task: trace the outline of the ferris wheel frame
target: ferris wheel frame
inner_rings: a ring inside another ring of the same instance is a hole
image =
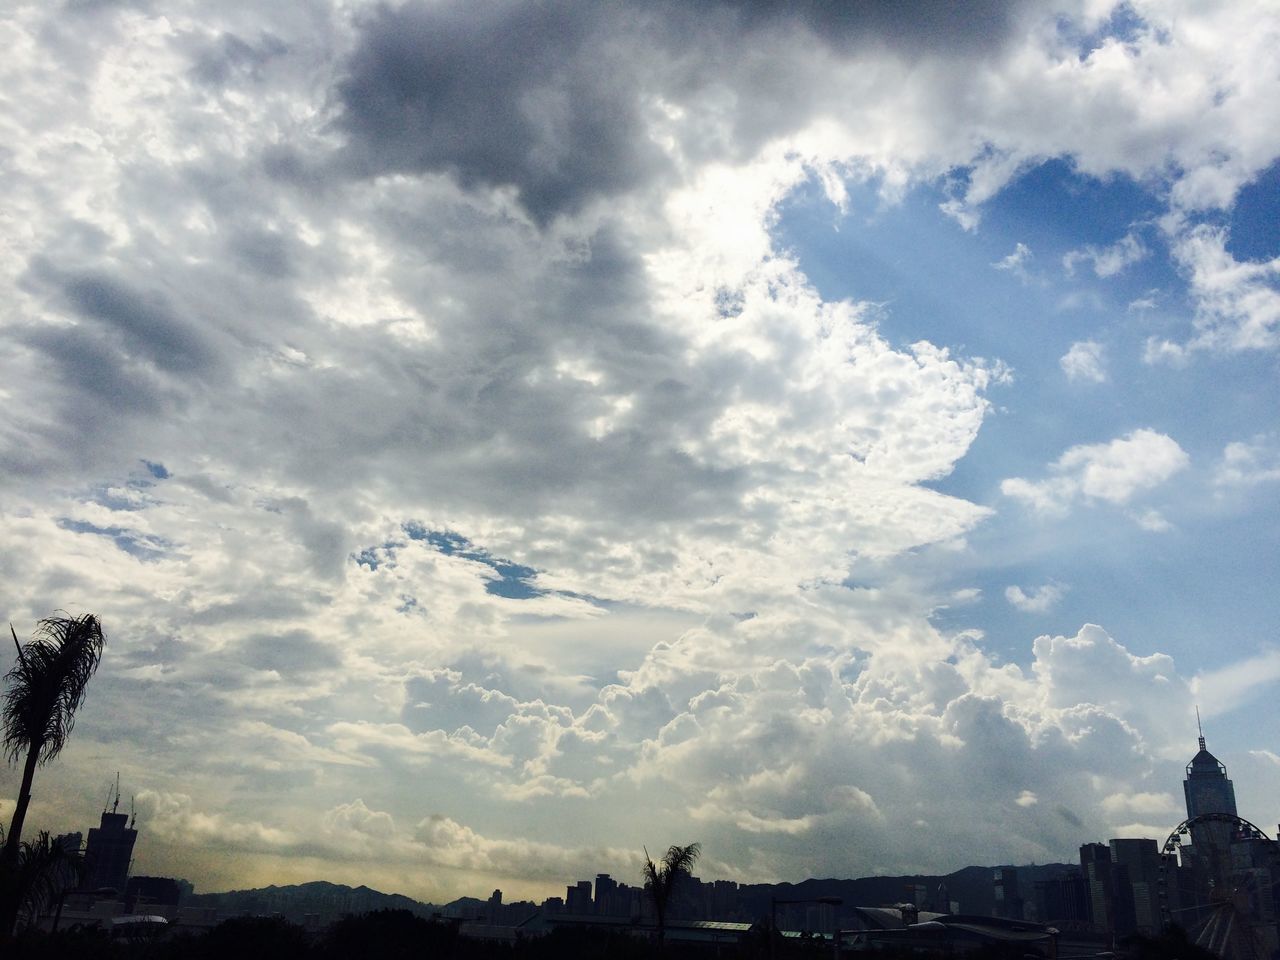
[[[1246,819],[1233,814],[1221,813],[1208,813],[1185,819],[1172,830],[1162,847],[1157,889],[1162,926],[1168,927],[1172,920],[1168,896],[1168,875],[1171,858],[1177,858],[1177,862],[1181,861],[1180,854],[1183,838],[1188,836],[1194,827],[1212,823],[1226,823],[1233,827],[1233,840],[1271,840],[1264,831]]]

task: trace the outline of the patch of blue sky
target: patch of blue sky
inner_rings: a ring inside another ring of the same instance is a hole
[[[153,505],[155,501],[149,497],[122,495],[113,491],[118,488],[105,485],[101,485],[92,489],[85,497],[85,501],[95,503],[113,511],[123,511],[130,512],[142,510]],[[130,482],[126,487],[136,490],[144,489],[151,484],[144,482]]]
[[[83,497],[84,501],[98,504],[114,511],[138,511],[154,505],[157,501],[151,495],[143,492],[156,486],[156,481],[168,479],[171,475],[162,465],[145,460],[140,460],[146,469],[146,476],[133,475],[121,483],[109,484],[100,484],[90,489]],[[117,490],[130,491],[126,493],[118,493]]]
[[[394,543],[386,543],[381,548],[369,547],[351,555],[358,566],[366,566],[372,571],[376,570],[384,562],[386,552],[394,548]]]
[[[536,571],[530,567],[491,558],[482,562],[488,562],[499,576],[498,579],[487,581],[485,587],[487,592],[510,599],[527,599],[541,595],[546,592],[532,585],[531,579],[536,575]]]
[[[1160,649],[1212,668],[1215,659],[1204,641],[1228,631],[1241,645],[1216,647],[1223,658],[1273,635],[1280,599],[1262,586],[1280,575],[1280,519],[1265,488],[1222,498],[1212,484],[1212,471],[1227,443],[1273,432],[1280,416],[1274,357],[1262,352],[1196,354],[1184,369],[1144,363],[1143,350],[1149,336],[1184,342],[1194,336],[1194,306],[1161,232],[1151,222],[1166,210],[1160,192],[1119,176],[1102,181],[1078,174],[1068,160],[1051,160],[1027,172],[984,206],[979,229],[968,233],[938,209],[948,195],[944,184],[918,188],[894,206],[880,203],[873,184],[850,186],[849,214],[840,215],[815,182],[802,187],[782,205],[775,229],[776,245],[790,251],[823,297],[883,303],[878,322],[882,335],[899,348],[921,339],[952,348],[959,357],[999,358],[1013,367],[1013,382],[989,389],[992,410],[967,455],[933,488],[992,507],[997,512],[970,534],[966,561],[952,555],[932,569],[951,589],[981,588],[981,600],[938,613],[939,626],[985,629],[993,647],[1014,661],[1029,659],[1029,637],[1043,632],[1074,634],[1083,622],[1098,622],[1139,653]],[[1107,442],[1141,427],[1168,434],[1190,455],[1191,467],[1126,506],[1077,500],[1062,517],[1039,516],[1000,493],[1000,481],[1013,475],[1037,481],[1053,474],[1049,465],[1072,446]],[[1234,244],[1256,252],[1275,242],[1273,170],[1241,194],[1230,220]],[[1112,276],[1098,276],[1087,259],[1068,270],[1063,258],[1073,251],[1110,247],[1133,230],[1148,254]],[[1080,340],[1100,344],[1106,380],[1069,379],[1060,358]],[[1004,599],[1008,585],[1030,591],[1052,581],[1067,587],[1061,600],[1044,613],[1023,612]],[[1157,508],[1173,527],[1164,533],[1145,530],[1133,517]],[[1016,269],[996,268],[1020,243],[1031,252]],[[914,562],[933,564],[927,550]]]
[[[1226,223],[1229,233],[1227,248],[1237,259],[1263,261],[1280,257],[1280,161],[1277,161],[1240,190]]]
[[[1087,32],[1080,30],[1070,19],[1063,17],[1058,20],[1059,37],[1075,46],[1081,59],[1085,58],[1091,53],[1112,39],[1127,43],[1132,42],[1147,28],[1147,24],[1130,4],[1126,3],[1115,7],[1106,20],[1098,25],[1094,30]]]
[[[1029,659],[1028,639],[1042,633],[1073,635],[1082,623],[1097,622],[1137,653],[1162,651],[1209,670],[1274,641],[1274,625],[1280,617],[1280,597],[1264,586],[1280,575],[1280,521],[1274,512],[1237,512],[1214,506],[1210,493],[1207,508],[1198,513],[1176,506],[1161,510],[1174,527],[1166,532],[1144,531],[1124,509],[1107,505],[1077,506],[1072,514],[1054,518],[1028,516],[1013,504],[969,535],[965,558],[950,557],[949,586],[955,589],[978,587],[983,593],[975,603],[940,611],[935,620],[941,626],[960,628],[979,625],[995,647],[1017,662]],[[1031,594],[1048,583],[1062,589],[1061,599],[1042,611],[1017,609],[1004,595],[1011,585]]]
[[[969,456],[937,488],[983,502],[991,502],[1004,475],[1035,475],[1072,444],[1103,442],[1142,426],[1168,433],[1194,455],[1219,454],[1224,443],[1246,437],[1280,418],[1280,400],[1271,359],[1259,354],[1199,356],[1183,371],[1143,362],[1145,344],[1150,337],[1185,341],[1194,334],[1186,287],[1158,230],[1139,227],[1139,235],[1149,254],[1112,277],[1098,277],[1086,261],[1067,271],[1062,259],[1072,251],[1109,246],[1162,212],[1162,199],[1126,177],[1099,180],[1077,174],[1068,161],[1054,160],[1026,173],[985,206],[979,230],[967,233],[937,208],[946,197],[941,185],[916,189],[898,205],[884,206],[875,195],[875,184],[852,187],[849,215],[841,217],[816,183],[806,184],[783,204],[774,232],[778,247],[791,251],[824,299],[854,298],[883,304],[878,321],[882,334],[899,348],[921,339],[951,348],[960,356],[1003,360],[1013,368],[1013,384],[989,392],[995,407]],[[1075,342],[1095,341],[1102,351],[1106,382],[1072,382],[1060,362]],[[996,268],[1021,243],[1031,251],[1019,270]]]
[[[88,521],[74,520],[70,518],[60,518],[57,522],[59,527],[76,533],[103,536],[111,539],[118,549],[143,561],[152,562],[163,559],[171,555],[174,545],[166,539],[117,526],[99,526]]]
[[[425,541],[443,554],[479,562],[492,568],[498,576],[486,582],[485,588],[488,593],[510,599],[526,599],[543,595],[546,591],[536,587],[531,582],[538,572],[533,568],[491,555],[488,551],[474,545],[466,537],[451,531],[430,530],[418,522],[411,521],[401,525],[409,539]]]
[[[1177,274],[1150,261],[1137,266],[1144,268],[1097,291],[1082,265],[1074,278],[1067,276],[1062,257],[1088,244],[1107,245],[1123,238],[1133,223],[1149,220],[1161,210],[1158,202],[1126,184],[1092,185],[1071,173],[1068,163],[1052,162],[1027,173],[985,208],[981,227],[968,233],[937,208],[949,196],[941,185],[915,189],[899,204],[885,206],[875,194],[875,184],[851,186],[850,213],[842,218],[815,182],[802,186],[782,205],[774,236],[779,246],[795,252],[806,274],[825,298],[869,300],[886,305],[881,331],[897,346],[925,339],[977,356],[1002,356],[1017,367],[1040,358],[1047,342],[1057,340],[1068,346],[1086,328],[1089,316],[1104,310],[1123,309],[1154,287],[1167,287]],[[993,267],[1016,251],[1019,242],[1031,251],[1021,271]]]

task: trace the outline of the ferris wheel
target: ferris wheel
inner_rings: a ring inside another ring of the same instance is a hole
[[[1273,878],[1280,863],[1276,846],[1260,828],[1239,816],[1223,813],[1206,813],[1183,821],[1170,834],[1163,845],[1158,881],[1159,906],[1163,925],[1178,923],[1195,943],[1228,960],[1262,960],[1274,951],[1276,904]]]

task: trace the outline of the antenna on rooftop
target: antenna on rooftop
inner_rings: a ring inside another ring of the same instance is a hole
[[[112,786],[109,781],[108,794],[104,802],[102,813],[105,815],[108,807],[110,803],[112,794]]]
[[[130,804],[130,821],[129,828],[134,829],[136,822],[136,816],[135,799],[133,795],[131,795]]]
[[[115,795],[112,807],[112,813],[117,814],[120,800],[119,781],[119,772],[117,772],[115,787]]]
[[[1201,722],[1199,710],[1197,704],[1196,709],[1198,736],[1199,750],[1206,750],[1206,745]]]

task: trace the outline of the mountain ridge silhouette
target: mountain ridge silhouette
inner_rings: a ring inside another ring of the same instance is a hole
[[[819,897],[839,897],[846,906],[870,906],[910,901],[908,887],[925,886],[928,900],[936,901],[939,884],[946,884],[948,901],[958,901],[965,914],[989,915],[994,905],[993,867],[971,865],[944,875],[922,874],[852,878],[810,878],[796,883],[758,884],[739,883],[738,900],[742,912],[756,916],[767,916],[771,899],[811,899]],[[385,893],[363,884],[354,887],[322,880],[300,883],[187,895],[182,899],[185,905],[213,907],[224,913],[281,914],[292,919],[307,914],[361,913],[384,909],[404,909],[421,916],[476,912],[486,901],[466,895],[443,904],[424,902],[400,893]],[[1071,863],[1016,865],[1021,896],[1031,901],[1034,882],[1064,876],[1079,870]],[[946,905],[935,904],[945,912]]]

